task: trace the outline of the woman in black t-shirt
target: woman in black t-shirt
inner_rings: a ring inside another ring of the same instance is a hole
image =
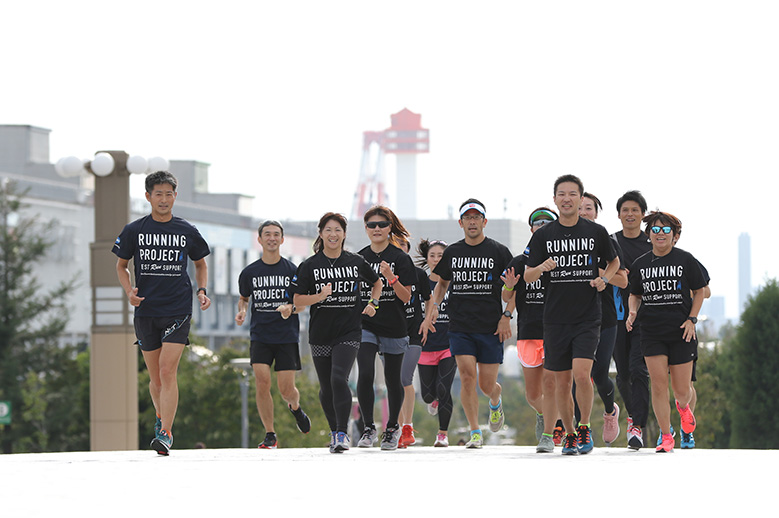
[[[697,345],[695,325],[704,299],[705,281],[698,262],[691,254],[674,246],[680,235],[682,226],[677,217],[660,211],[651,213],[643,219],[652,244],[652,250],[635,260],[631,268],[629,278],[630,282],[629,315],[625,324],[629,332],[637,319],[641,325],[641,347],[649,372],[652,389],[652,404],[662,435],[662,440],[655,450],[659,453],[673,451],[674,439],[670,431],[670,406],[668,402],[668,374],[670,369],[671,384],[676,400],[676,405],[681,417],[681,427],[684,433],[692,433],[697,423],[689,404],[692,397],[690,378],[692,374],[693,362],[697,355]]]
[[[410,286],[415,282],[416,272],[411,258],[398,247],[401,238],[407,239],[408,232],[397,217],[388,207],[374,206],[364,214],[365,231],[372,243],[358,252],[385,282],[380,297],[373,297],[368,301],[368,292],[363,292],[363,299],[377,310],[376,318],[363,318],[363,325],[360,348],[357,359],[359,373],[357,385],[357,393],[364,424],[364,433],[358,443],[358,447],[371,447],[378,438],[373,416],[375,399],[374,383],[376,353],[382,354],[389,411],[381,443],[381,450],[394,450],[398,448],[401,432],[398,419],[404,397],[401,375],[403,356],[408,347],[408,333],[405,315],[405,305],[411,298]]]
[[[371,304],[363,305],[360,295],[360,283],[364,282],[371,286],[372,298],[379,298],[383,284],[377,274],[360,255],[343,250],[347,221],[342,215],[330,212],[321,217],[318,225],[319,236],[313,246],[315,254],[300,265],[292,283],[294,291],[294,307],[310,306],[309,340],[313,361],[320,383],[320,401],[331,430],[330,452],[339,453],[349,449],[350,441],[347,432],[348,422],[352,404],[352,394],[348,384],[348,376],[354,364],[360,344],[362,314],[371,317],[376,316],[376,307]]]

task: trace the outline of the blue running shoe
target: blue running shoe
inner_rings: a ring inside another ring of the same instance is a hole
[[[578,442],[578,454],[586,454],[592,451],[594,446],[592,440],[590,427],[586,425],[581,425],[577,428]]]
[[[662,431],[661,431],[658,437],[657,442],[657,446],[661,446],[662,442]],[[672,425],[670,427],[670,433],[672,437],[675,437],[675,431]]]
[[[155,437],[159,435],[159,434],[162,429],[162,422],[160,416],[156,416],[155,425],[154,427]]]
[[[681,440],[681,449],[691,449],[695,448],[695,440],[692,432],[688,434],[683,432],[682,431]]]
[[[576,433],[568,433],[565,437],[562,452],[563,455],[578,455],[579,452],[578,447],[578,441]]]
[[[172,448],[173,439],[171,434],[165,430],[161,430],[160,432],[151,443],[151,447],[159,454],[164,456],[168,456],[171,448]]]
[[[350,449],[350,439],[348,435],[344,432],[337,432],[334,450],[334,453],[341,453]]]

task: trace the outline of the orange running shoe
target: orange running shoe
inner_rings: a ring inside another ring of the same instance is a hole
[[[696,426],[696,420],[688,404],[683,410],[679,404],[676,400],[676,405],[677,409],[680,414],[681,418],[681,425],[683,433],[691,433],[695,430]]]
[[[553,441],[555,446],[561,446],[563,442],[563,440],[565,436],[563,428],[559,426],[556,426],[553,431]]]
[[[411,425],[403,425],[401,435],[398,446],[400,448],[405,448],[408,446],[414,445],[416,441],[415,440],[414,431],[415,431]]]
[[[669,434],[662,434],[662,441],[656,448],[656,453],[672,453],[674,448],[674,438],[672,434],[668,433]]]

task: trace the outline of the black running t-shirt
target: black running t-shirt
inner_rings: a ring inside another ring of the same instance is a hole
[[[398,278],[398,282],[408,288],[416,282],[416,271],[412,260],[406,253],[390,243],[383,251],[377,254],[371,250],[370,246],[364,248],[358,252],[366,261],[381,279],[384,285],[379,302],[379,308],[374,317],[363,316],[363,328],[381,337],[394,338],[400,338],[408,336],[407,325],[405,318],[405,303],[396,296],[394,287],[390,286],[388,281],[380,272],[380,263],[384,261],[388,263],[392,271]],[[363,303],[367,304],[371,296],[371,290],[372,284],[363,283],[361,296]]]
[[[260,259],[247,266],[240,274],[238,281],[240,295],[250,299],[249,305],[251,310],[251,323],[250,336],[251,340],[271,344],[280,344],[297,343],[299,339],[299,319],[297,314],[293,314],[286,321],[276,309],[282,305],[292,303],[291,282],[297,272],[297,267],[287,259],[281,258],[277,263],[267,264]]]
[[[641,325],[641,339],[672,340],[681,339],[683,334],[681,326],[688,317],[692,306],[691,290],[696,290],[705,287],[707,283],[702,272],[700,263],[689,253],[681,249],[674,247],[667,255],[659,257],[650,251],[636,260],[630,272],[630,284],[631,294],[642,296],[637,318]]]
[[[419,329],[424,318],[423,302],[429,300],[431,295],[431,289],[426,272],[422,268],[415,267],[417,277],[416,282],[409,287],[411,291],[411,299],[405,306],[408,335],[410,344],[415,345],[421,345],[422,336],[419,333]]]
[[[601,298],[597,290],[589,284],[599,276],[598,265],[599,258],[609,262],[617,257],[611,240],[605,228],[594,222],[579,217],[577,223],[570,227],[563,226],[558,220],[542,227],[533,234],[529,246],[529,255],[526,266],[535,267],[552,257],[558,266],[549,272],[544,272],[545,285],[544,324],[566,324],[601,321]]]
[[[518,318],[518,340],[534,340],[543,339],[544,283],[544,276],[532,283],[525,283],[524,274],[527,256],[523,254],[514,258],[507,269],[513,267],[516,275],[521,277],[514,289]]]
[[[624,259],[624,267],[628,270],[630,270],[634,261],[639,257],[651,250],[652,246],[648,236],[643,232],[636,238],[626,238],[621,230],[612,235],[620,245],[622,252],[621,260]],[[628,300],[630,293],[630,285],[624,289],[613,286],[607,287],[614,299],[617,321],[623,321],[627,318],[628,310]]]
[[[170,221],[164,222],[155,221],[150,214],[126,225],[115,241],[112,252],[119,257],[126,260],[133,260],[136,286],[138,290],[138,296],[145,298],[135,309],[135,315],[141,317],[167,317],[192,314],[193,295],[191,282],[187,270],[187,260],[197,261],[207,256],[210,252],[208,245],[195,226],[181,218],[173,216]]]
[[[449,311],[450,321],[450,331],[469,333],[495,333],[503,311],[501,295],[502,281],[500,277],[512,258],[511,253],[507,247],[490,238],[486,237],[479,245],[469,245],[463,239],[446,248],[440,261],[433,272],[450,283]]]
[[[336,260],[328,258],[321,251],[302,262],[291,284],[295,293],[306,295],[320,293],[323,287],[329,283],[332,285],[332,293],[327,299],[310,307],[309,342],[316,345],[330,345],[344,341],[361,341],[361,313],[364,308],[360,295],[360,282],[364,281],[373,284],[379,277],[362,256],[344,250]]]
[[[439,305],[437,319],[434,324],[435,332],[428,332],[426,342],[423,347],[423,352],[433,352],[445,350],[449,348],[449,336],[448,338],[449,322],[448,307],[450,290],[447,290],[442,301]],[[432,295],[432,290],[434,290],[437,283],[428,277],[427,280]]]

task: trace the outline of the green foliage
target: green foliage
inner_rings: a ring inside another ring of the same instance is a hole
[[[14,410],[13,421],[10,426],[0,426],[0,440],[3,452],[44,451],[61,447],[61,442],[52,438],[59,433],[60,423],[53,422],[58,411],[50,402],[58,396],[52,394],[61,384],[59,380],[75,360],[74,350],[58,346],[58,338],[65,328],[68,318],[67,301],[63,294],[69,292],[75,284],[75,279],[63,281],[48,291],[43,289],[32,273],[35,263],[41,259],[53,244],[48,240],[55,223],[40,223],[36,217],[26,217],[23,213],[26,207],[22,200],[27,192],[18,192],[13,182],[5,182],[0,187],[0,399],[11,401]],[[80,405],[82,401],[73,401],[72,405]],[[88,420],[85,425],[88,431]]]
[[[741,321],[731,346],[730,357],[733,374],[731,384],[732,434],[729,446],[737,448],[779,448],[779,437],[772,433],[779,425],[779,346],[779,286],[775,279],[767,282],[749,302],[741,317]],[[754,441],[757,436],[761,441]]]

